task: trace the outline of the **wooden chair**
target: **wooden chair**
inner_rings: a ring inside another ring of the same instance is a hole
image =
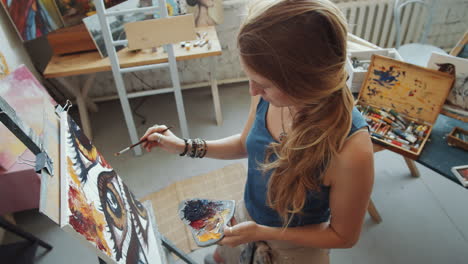
[[[381,223],[382,219],[379,213],[372,200],[372,198],[369,203],[368,210],[368,212],[371,217],[376,223]],[[420,175],[419,171],[416,166],[415,161],[404,156],[404,159],[413,177],[419,177]],[[385,150],[385,148],[377,144],[373,144],[373,149],[375,154],[376,153],[380,151]]]

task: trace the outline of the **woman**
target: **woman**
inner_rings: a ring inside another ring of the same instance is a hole
[[[215,7],[214,6],[214,0],[186,0],[186,3],[190,6],[198,6],[198,10],[196,11],[195,18],[195,26],[198,27],[212,26],[216,25],[215,21],[213,20],[209,14],[209,8]]]
[[[239,202],[233,226],[225,228],[225,234],[210,263],[239,263],[249,263],[253,260],[259,263],[329,263],[328,248],[351,248],[358,240],[369,200],[373,183],[373,150],[365,121],[353,106],[353,97],[345,83],[347,76],[345,69],[347,29],[345,20],[337,7],[327,0],[259,0],[252,5],[238,36],[238,43],[243,68],[250,81],[251,107],[248,120],[242,133],[224,139],[209,141],[194,140],[184,142],[169,131],[159,134],[166,126],[155,126],[149,129],[143,137],[149,140],[144,147],[148,150],[156,146],[177,153],[223,159],[234,159],[248,157],[248,177],[245,189],[244,202]]]

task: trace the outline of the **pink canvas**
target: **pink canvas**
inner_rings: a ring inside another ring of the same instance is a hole
[[[12,72],[4,79],[0,81],[0,96],[5,99],[16,112],[18,116],[22,121],[33,129],[38,135],[42,135],[44,130],[46,107],[53,107],[56,103],[50,96],[45,89],[28,69],[26,66],[22,65]],[[14,164],[18,156],[22,154],[27,148],[17,139],[15,135],[2,125],[0,128],[0,143],[2,147],[0,150],[0,167],[7,170]]]

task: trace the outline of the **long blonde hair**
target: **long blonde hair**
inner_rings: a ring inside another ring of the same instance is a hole
[[[268,148],[265,161],[261,166],[264,171],[272,173],[269,181],[267,199],[269,206],[278,212],[286,226],[295,214],[300,214],[305,204],[307,192],[311,190],[320,190],[324,175],[333,157],[340,151],[349,132],[352,120],[353,96],[345,84],[347,75],[345,69],[347,37],[347,28],[345,19],[337,7],[328,0],[261,0],[252,2],[245,21],[241,27],[238,37],[238,45],[243,62],[255,72],[271,81],[292,99],[299,110],[293,118],[292,129],[283,143],[271,143]],[[269,159],[276,153],[277,159]]]

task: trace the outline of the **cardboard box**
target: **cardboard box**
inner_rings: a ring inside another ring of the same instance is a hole
[[[379,55],[372,55],[371,62],[360,91],[357,103],[371,127],[373,142],[382,145],[386,148],[412,159],[417,159],[425,145],[454,81],[454,77],[449,74],[414,65]],[[399,117],[405,121],[400,121]]]
[[[390,49],[384,49],[378,50],[374,49],[359,51],[350,52],[347,57],[346,68],[349,75],[349,79],[347,81],[348,88],[350,88],[353,93],[359,93],[362,83],[363,82],[367,72],[367,68],[353,67],[353,58],[356,58],[357,60],[365,63],[367,60],[369,64],[373,54],[384,56],[391,58],[396,60],[403,61],[402,57],[399,54],[396,49],[392,48]]]

